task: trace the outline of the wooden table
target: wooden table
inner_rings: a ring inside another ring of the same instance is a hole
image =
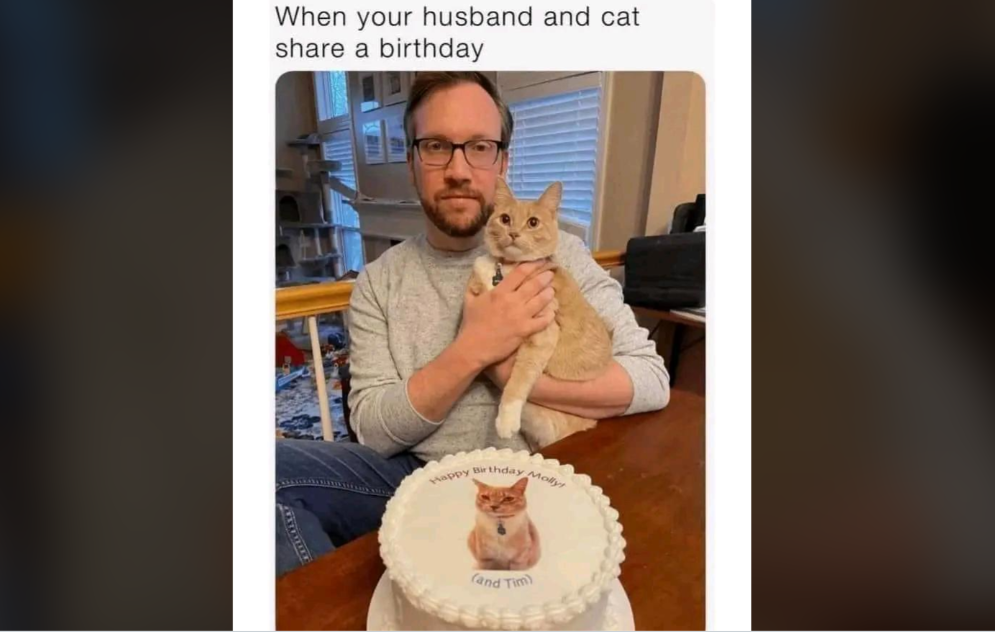
[[[620,579],[632,604],[637,630],[704,629],[704,569],[705,507],[704,394],[674,389],[669,406],[664,411],[602,421],[596,429],[575,435],[542,450],[545,456],[575,465],[576,471],[590,475],[594,483],[602,487],[619,513],[628,545]],[[276,624],[278,630],[364,630],[368,605],[383,569],[375,533],[371,533],[277,580]]]

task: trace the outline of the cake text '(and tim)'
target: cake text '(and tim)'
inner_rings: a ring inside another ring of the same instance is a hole
[[[476,466],[472,468],[437,475],[428,480],[433,484],[438,484],[484,474],[501,474],[510,475],[518,477],[526,476],[550,484],[553,488],[565,487],[566,483],[551,475],[545,475],[540,472],[532,471],[505,466]]]
[[[498,589],[503,588],[508,589],[525,587],[533,584],[533,580],[531,576],[527,574],[517,577],[508,578],[490,577],[483,576],[476,572],[470,580],[475,584],[488,588]]]

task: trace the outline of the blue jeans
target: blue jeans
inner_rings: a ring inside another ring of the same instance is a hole
[[[276,443],[276,573],[281,575],[379,527],[386,504],[404,477],[425,464],[408,452],[385,458],[366,446],[355,443],[278,439]]]

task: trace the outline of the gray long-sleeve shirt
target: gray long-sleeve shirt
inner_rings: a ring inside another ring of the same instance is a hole
[[[495,422],[501,391],[481,373],[440,423],[425,419],[413,408],[407,394],[407,379],[441,353],[455,338],[461,321],[463,300],[474,259],[486,252],[484,246],[459,254],[434,249],[422,234],[391,248],[361,271],[352,293],[349,314],[351,390],[349,397],[351,423],[361,443],[388,457],[405,450],[424,460],[436,460],[447,454],[487,447],[529,449],[520,434],[506,440],[497,437]],[[639,327],[630,308],[624,304],[620,284],[594,261],[580,238],[561,231],[556,260],[573,275],[585,297],[613,331],[613,356],[633,381],[633,399],[625,414],[661,409],[669,402],[669,376],[646,329]]]

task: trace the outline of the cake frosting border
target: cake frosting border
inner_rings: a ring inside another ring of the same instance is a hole
[[[620,575],[626,542],[622,536],[622,526],[618,520],[619,512],[610,506],[609,499],[600,487],[593,485],[589,476],[575,473],[571,465],[521,450],[491,448],[448,455],[437,461],[431,461],[404,479],[387,505],[378,536],[381,557],[390,578],[412,604],[429,614],[450,623],[457,623],[474,628],[505,629],[534,629],[567,622],[582,614],[611,590],[613,580]],[[467,463],[503,460],[550,468],[582,489],[592,500],[601,513],[608,537],[608,542],[597,570],[590,581],[561,598],[540,604],[527,604],[517,609],[480,606],[463,606],[430,594],[426,581],[419,578],[411,565],[397,549],[396,540],[407,491],[438,469],[449,467],[457,460]]]

